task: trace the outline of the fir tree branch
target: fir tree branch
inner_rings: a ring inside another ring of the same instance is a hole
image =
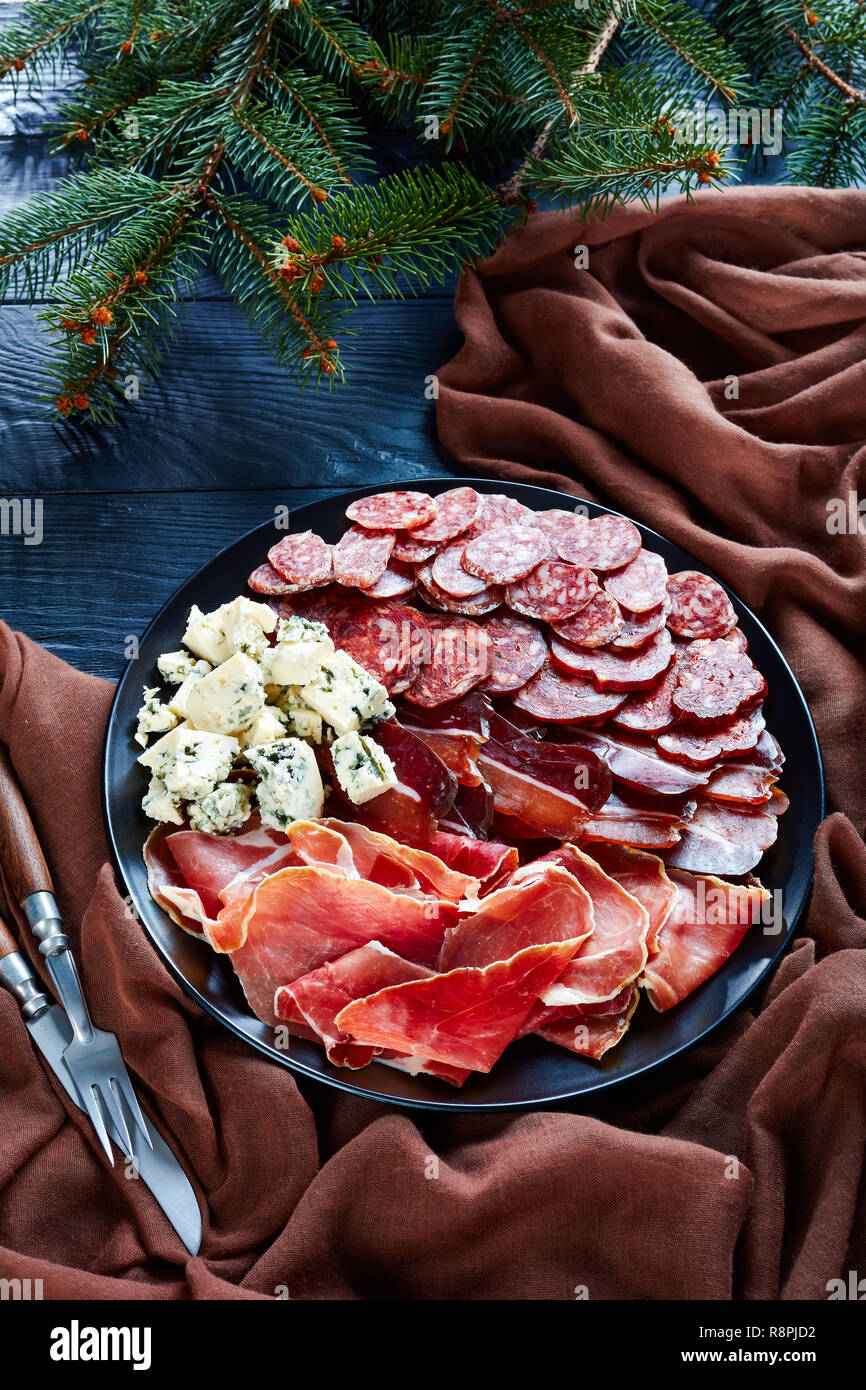
[[[866,92],[853,87],[837,73],[833,71],[807,43],[792,28],[786,28],[784,32],[787,38],[798,48],[805,58],[807,66],[817,72],[828,82],[839,91],[848,102],[866,107]]]
[[[29,59],[38,56],[58,43],[71,37],[76,30],[105,7],[109,0],[92,0],[91,4],[75,13],[36,38],[24,40],[27,46],[0,61],[0,79],[11,70],[21,73],[26,67]],[[26,27],[19,32],[27,32]]]

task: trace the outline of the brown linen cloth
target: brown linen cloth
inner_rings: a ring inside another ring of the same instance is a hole
[[[144,1102],[193,1178],[205,1216],[201,1256],[190,1259],[142,1186],[107,1168],[91,1132],[36,1058],[14,1002],[0,990],[0,1277],[42,1278],[46,1297],[534,1299],[613,1298],[826,1298],[827,1280],[866,1269],[866,1207],[862,1169],[866,1119],[866,850],[849,820],[835,813],[818,833],[816,888],[804,935],[783,960],[767,990],[683,1060],[584,1112],[440,1120],[401,1112],[297,1082],[204,1016],[168,975],[125,905],[108,866],[98,797],[101,743],[111,691],[0,625],[0,725],[52,867],[97,1024],[116,1031]],[[866,330],[866,265],[846,248],[866,238],[866,196],[787,192],[702,201],[695,211],[671,206],[657,222],[632,211],[590,230],[562,217],[537,217],[461,288],[458,307],[469,345],[441,376],[440,421],[444,441],[467,466],[599,494],[680,541],[735,584],[779,635],[818,716],[833,800],[861,825],[864,598],[863,538],[825,535],[824,499],[858,485],[854,449],[866,436],[859,344]],[[740,372],[739,403],[700,382]],[[599,246],[581,276],[567,251],[590,238]]]

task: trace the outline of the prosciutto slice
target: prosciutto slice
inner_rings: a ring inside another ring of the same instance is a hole
[[[355,870],[363,878],[390,886],[398,886],[399,882],[389,882],[393,877],[393,866],[401,867],[408,878],[404,885],[418,887],[423,894],[434,894],[456,904],[464,897],[477,897],[480,879],[472,873],[451,865],[433,852],[402,844],[391,837],[359,824],[330,819],[322,823],[329,830],[343,837],[348,847]],[[289,836],[294,844],[300,830],[306,835],[319,829],[320,823],[296,823],[288,829]]]
[[[466,874],[471,874],[480,884],[480,895],[486,895],[500,884],[503,878],[509,877],[518,866],[518,853],[515,848],[497,841],[484,841],[465,835],[457,835],[441,830],[433,838],[430,849],[442,860],[452,868]]]
[[[600,864],[603,870],[644,906],[650,919],[647,940],[648,951],[651,956],[657,951],[659,933],[667,920],[677,896],[677,889],[668,876],[663,860],[655,855],[614,843],[597,842],[586,845],[587,853]]]
[[[478,753],[478,767],[493,790],[497,811],[517,818],[534,828],[537,835],[563,839],[576,836],[589,816],[607,800],[611,785],[610,773],[594,751],[571,744],[543,743],[526,735],[498,714],[490,716],[490,737]]]
[[[428,709],[402,701],[399,716],[400,724],[426,743],[464,786],[477,786],[483,781],[476,765],[478,752],[488,735],[488,705],[477,692],[471,692],[459,700]]]
[[[646,990],[653,1007],[661,1013],[679,1003],[719,969],[743,939],[750,925],[759,919],[763,903],[770,895],[760,884],[734,885],[709,875],[695,875],[668,867],[668,876],[677,889],[677,898],[659,937],[659,950],[649,961],[639,982]]]
[[[579,1055],[598,1061],[625,1036],[638,1003],[640,992],[636,986],[631,986],[626,992],[618,1010],[608,1014],[580,1014],[568,1019],[558,1019],[544,1026],[538,1030],[540,1036],[549,1042],[554,1043]]]

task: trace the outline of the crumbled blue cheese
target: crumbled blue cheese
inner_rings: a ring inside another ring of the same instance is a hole
[[[158,687],[143,687],[143,702],[138,712],[135,739],[145,749],[148,744],[148,736],[153,733],[163,733],[175,727],[178,722],[178,715],[169,707],[158,700]]]
[[[188,651],[178,650],[161,654],[157,659],[157,664],[160,674],[165,682],[172,685],[181,685],[188,677],[198,664],[207,664],[207,670],[211,669],[209,663],[196,663],[196,658]]]
[[[263,634],[273,631],[278,618],[268,606],[240,597],[205,615],[196,605],[192,606],[183,639],[184,644],[197,655],[217,666],[239,652],[258,657],[268,646]]]
[[[293,735],[310,741],[317,744],[322,743],[323,729],[323,723],[321,715],[310,709],[296,707],[286,712],[286,730]]]
[[[334,654],[334,646],[325,626],[320,623],[312,623],[296,615],[287,620],[281,619],[278,624],[275,645],[267,649],[261,660],[266,681],[279,686],[302,685],[313,678],[323,663]]]
[[[324,789],[314,753],[308,744],[297,738],[288,737],[246,750],[246,759],[260,777],[257,789],[258,804],[263,824],[278,830],[285,830],[295,820],[313,819],[321,815],[324,802]]]
[[[317,673],[300,690],[305,704],[313,709],[340,735],[356,731],[368,722],[386,717],[393,712],[386,689],[342,650],[338,650],[320,666]]]
[[[196,829],[212,834],[227,834],[240,829],[250,814],[252,789],[242,782],[222,782],[199,800],[190,804],[188,810],[190,824]]]
[[[262,713],[265,703],[264,688],[260,669],[253,659],[241,653],[236,653],[220,664],[196,684],[186,703],[187,718],[195,728],[217,733],[231,733],[249,728]]]
[[[363,804],[396,786],[398,781],[392,761],[384,749],[369,736],[355,732],[351,732],[338,737],[331,746],[331,753],[335,775],[342,789],[354,804]]]
[[[188,715],[187,707],[190,694],[201,679],[213,670],[211,663],[200,658],[194,662],[182,683],[167,702],[168,707],[182,719],[186,719]]]
[[[234,759],[241,749],[236,738],[191,728],[187,725],[181,725],[167,733],[139,757],[138,761],[158,778],[169,796],[175,803],[184,800],[198,800],[212,790],[219,783],[227,780]]]
[[[183,818],[179,809],[179,799],[172,798],[160,776],[154,775],[151,779],[147,792],[142,801],[142,807],[146,815],[151,819],[158,822],[168,822],[179,825],[183,823]]]
[[[267,704],[251,725],[241,735],[242,746],[249,747],[268,742],[285,736],[287,732],[288,722],[286,717],[279,708]]]

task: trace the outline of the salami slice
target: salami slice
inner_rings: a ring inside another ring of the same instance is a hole
[[[599,590],[591,598],[587,605],[575,616],[562,622],[553,624],[554,630],[559,636],[573,645],[592,648],[608,644],[622,631],[624,620],[621,609],[614,599],[603,591]]]
[[[412,530],[429,522],[437,515],[438,505],[434,498],[422,492],[406,491],[394,491],[381,493],[358,499],[346,508],[346,517],[357,525],[376,531]]]
[[[538,673],[511,698],[517,709],[549,723],[599,722],[615,712],[625,700],[625,695],[617,692],[600,691],[591,678],[569,675],[557,670],[549,663],[545,663]]]
[[[437,547],[434,543],[417,540],[415,536],[406,531],[401,531],[396,534],[391,558],[410,564],[419,564],[433,557],[436,553]]]
[[[469,573],[461,564],[466,543],[461,538],[448,545],[438,553],[432,562],[430,572],[436,585],[453,598],[463,599],[477,595],[488,587],[488,581],[482,578]],[[422,581],[427,582],[422,571]]]
[[[247,581],[250,589],[259,594],[273,596],[283,596],[297,591],[297,586],[286,581],[270,563],[265,563],[254,570]]]
[[[412,629],[405,621],[403,608],[383,600],[373,601],[360,593],[351,594],[344,591],[342,602],[330,610],[323,619],[336,646],[344,650],[371,675],[392,692],[409,671],[412,661]]]
[[[699,640],[680,650],[678,658],[678,687],[673,696],[674,707],[688,720],[721,720],[732,717],[764,699],[768,685],[747,654],[736,650],[733,645],[722,640]]]
[[[464,569],[489,583],[510,584],[525,577],[543,560],[553,553],[551,542],[537,526],[508,525],[487,530],[465,545],[461,562]]]
[[[592,571],[554,560],[544,560],[524,578],[508,586],[505,597],[509,607],[525,616],[549,622],[562,622],[580,612],[599,591]]]
[[[368,589],[378,581],[385,572],[394,544],[394,533],[389,531],[376,532],[359,526],[353,526],[342,536],[333,553],[334,574],[337,581],[344,585]]]
[[[531,526],[535,524],[535,513],[529,508],[515,499],[503,494],[491,493],[482,495],[482,507],[474,525],[477,534],[484,529],[489,530],[505,525],[524,525]]]
[[[431,633],[430,660],[422,669],[415,681],[405,692],[405,700],[426,708],[431,708],[459,698],[483,680],[489,674],[491,639],[482,628],[465,618],[428,615],[427,620]]]
[[[642,613],[636,613],[623,609],[624,626],[621,632],[613,641],[613,645],[619,648],[634,649],[643,646],[653,635],[664,627],[669,609],[669,603],[665,602]]]
[[[758,744],[765,727],[765,721],[759,708],[746,715],[704,732],[693,729],[678,727],[671,728],[660,734],[657,740],[659,750],[666,756],[698,766],[704,766],[750,750]]]
[[[652,552],[642,550],[637,557],[623,568],[607,575],[604,581],[605,590],[623,607],[634,613],[643,613],[664,603],[667,596],[666,586],[667,570],[663,558]]]
[[[285,536],[268,551],[268,560],[278,574],[298,591],[314,588],[329,582],[333,574],[332,551],[322,538],[309,530],[304,532]]]
[[[366,588],[365,592],[373,598],[394,598],[406,596],[414,590],[416,581],[415,572],[412,566],[390,558],[386,568],[376,583]]]
[[[404,692],[415,680],[426,662],[430,659],[432,644],[432,633],[424,615],[411,606],[392,603],[388,605],[390,614],[396,626],[396,643],[409,654],[406,669],[393,678],[389,692],[394,695]]]
[[[547,656],[547,645],[541,632],[533,625],[509,614],[489,619],[484,628],[492,642],[490,654],[490,673],[479,688],[490,695],[500,695],[517,691],[540,670]]]
[[[565,531],[556,543],[560,557],[568,562],[602,571],[617,570],[627,565],[637,557],[641,549],[641,537],[636,527],[624,518],[607,514],[594,518],[574,516],[572,532]]]
[[[427,585],[418,578],[418,592],[430,606],[443,612],[448,612],[470,617],[481,616],[492,612],[502,605],[503,598],[502,586],[489,586],[478,594],[465,599],[457,599],[447,594],[434,583]]]
[[[695,814],[683,829],[680,841],[663,855],[667,864],[682,869],[705,874],[734,876],[747,873],[756,866],[763,854],[775,841],[778,831],[776,816],[772,813],[772,799],[768,806],[735,806],[700,796]]]
[[[558,542],[561,537],[572,535],[575,525],[575,520],[586,520],[585,514],[561,509],[551,509],[534,513],[535,524],[548,536],[558,554]]]
[[[669,633],[663,631],[655,635],[644,647],[636,651],[621,651],[611,646],[593,649],[575,648],[555,637],[551,644],[551,659],[557,667],[570,673],[592,678],[601,689],[626,691],[652,687],[672,662],[675,653]]]
[[[714,639],[723,636],[736,624],[737,618],[731,602],[722,586],[715,579],[696,571],[682,571],[670,576],[666,586],[671,609],[667,619],[667,627],[678,636],[693,639]]]
[[[479,517],[482,507],[482,498],[472,487],[459,487],[439,494],[436,500],[438,504],[438,512],[433,520],[417,528],[414,532],[415,537],[419,542],[439,544],[453,539],[469,529]]]
[[[638,693],[630,697],[614,717],[614,723],[623,728],[643,733],[656,734],[668,729],[674,722],[675,714],[672,703],[672,697],[678,682],[676,666],[673,662],[658,682],[644,692]]]

